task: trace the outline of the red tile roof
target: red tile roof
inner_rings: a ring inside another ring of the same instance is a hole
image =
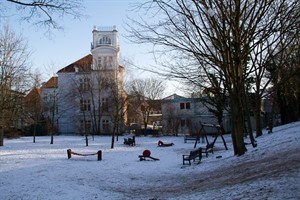
[[[31,101],[34,99],[40,98],[40,89],[36,87],[35,87],[25,96],[25,100],[26,102]]]
[[[59,70],[57,73],[64,73],[71,72],[75,72],[75,67],[77,67],[79,71],[90,71],[91,69],[92,59],[93,59],[91,54],[89,54],[84,57],[65,67]]]
[[[44,83],[42,87],[41,88],[41,89],[50,88],[57,88],[58,86],[58,77],[52,77],[45,83]]]

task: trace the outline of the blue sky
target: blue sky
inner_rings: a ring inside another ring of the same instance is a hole
[[[38,68],[43,75],[42,77],[44,82],[58,71],[58,70],[90,53],[90,46],[92,39],[92,34],[93,26],[111,26],[116,25],[119,33],[119,38],[120,52],[122,57],[132,60],[136,65],[143,66],[150,65],[153,61],[152,55],[147,55],[147,47],[131,43],[124,37],[126,34],[124,27],[125,26],[126,16],[134,18],[136,14],[132,10],[133,3],[142,2],[138,0],[84,0],[85,9],[82,11],[85,16],[79,20],[66,18],[60,23],[64,29],[63,31],[58,31],[54,30],[53,34],[50,38],[45,35],[45,30],[41,30],[33,26],[29,23],[24,22],[20,22],[13,17],[9,18],[9,23],[17,33],[22,33],[23,37],[28,41],[29,45],[33,52],[31,59],[33,64],[33,68]],[[145,73],[141,71],[135,72],[130,71],[135,77]],[[171,89],[167,94],[171,94],[179,91],[175,89]]]

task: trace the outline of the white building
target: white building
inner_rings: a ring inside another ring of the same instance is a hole
[[[163,99],[161,107],[162,109],[162,120],[163,132],[169,134],[176,134],[195,135],[199,132],[201,127],[201,123],[204,124],[212,124],[217,125],[218,121],[215,115],[209,111],[207,105],[205,106],[201,98],[187,98],[174,94],[170,96]],[[224,110],[223,121],[223,127],[227,133],[230,129],[230,118],[228,112]],[[205,128],[208,133],[216,131],[210,128]]]
[[[111,27],[94,27],[92,32],[93,36],[93,40],[91,46],[91,53],[63,68],[57,72],[58,78],[58,126],[60,133],[84,133],[85,131],[92,132],[96,134],[108,134],[112,132],[118,122],[118,129],[125,119],[121,112],[123,104],[121,101],[123,98],[123,84],[124,68],[119,65],[119,54],[118,33],[115,26]]]

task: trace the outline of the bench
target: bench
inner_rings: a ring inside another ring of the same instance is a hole
[[[124,138],[124,144],[131,146],[135,146],[135,136],[131,137],[133,138]]]
[[[206,154],[206,157],[208,157],[208,153],[211,152],[209,153],[213,153],[213,151],[214,143],[209,143],[207,144],[205,149],[202,149],[202,153]]]
[[[187,143],[187,141],[192,140],[192,141],[196,141],[197,140],[197,136],[184,136],[184,143]],[[200,141],[201,140],[198,140],[198,144]]]
[[[199,164],[202,158],[202,149],[201,147],[195,150],[190,151],[190,154],[188,155],[183,155],[183,164],[184,166],[187,160],[188,162],[188,164],[191,165],[191,161],[192,159],[194,163],[198,157],[198,163],[196,164]]]

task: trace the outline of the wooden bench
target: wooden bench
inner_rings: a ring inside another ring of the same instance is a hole
[[[208,157],[208,153],[211,152],[209,153],[213,153],[213,151],[214,143],[209,143],[207,144],[205,149],[202,149],[202,153],[206,154],[206,157]]]
[[[198,157],[198,163],[196,164],[199,164],[202,158],[202,149],[201,147],[195,150],[190,151],[190,154],[188,155],[183,155],[183,164],[184,166],[187,160],[188,162],[188,164],[191,165],[191,161],[192,159],[194,163],[197,159]]]
[[[131,146],[135,146],[135,136],[131,137],[133,138],[124,138],[124,144]]]
[[[187,141],[192,140],[192,141],[196,141],[197,140],[197,136],[184,136],[184,143],[187,143]],[[201,140],[198,140],[198,144],[200,141]]]

